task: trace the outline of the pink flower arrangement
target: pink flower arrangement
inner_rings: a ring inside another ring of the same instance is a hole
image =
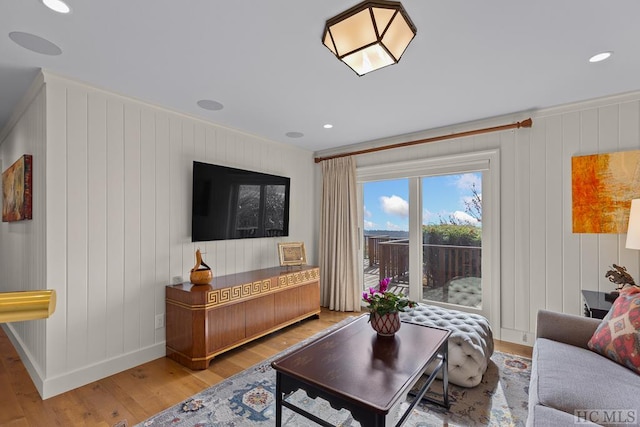
[[[402,294],[397,294],[387,290],[392,278],[386,278],[381,280],[377,290],[372,287],[370,287],[368,291],[364,291],[362,295],[363,301],[367,303],[367,309],[372,313],[377,313],[381,315],[403,311],[408,307],[414,307],[416,303],[410,300]]]

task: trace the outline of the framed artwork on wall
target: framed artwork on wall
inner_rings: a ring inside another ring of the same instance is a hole
[[[297,266],[306,264],[306,256],[304,244],[303,242],[293,242],[289,243],[278,243],[278,250],[280,262],[280,266]]]
[[[27,220],[32,219],[32,156],[25,154],[18,159],[15,163],[2,173],[2,222],[8,222]]]
[[[574,233],[626,233],[627,229],[630,207],[632,199],[640,198],[640,150],[628,151],[572,157],[572,220]]]

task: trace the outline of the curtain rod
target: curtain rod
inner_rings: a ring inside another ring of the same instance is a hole
[[[531,128],[533,119],[529,118],[520,122],[504,125],[485,128],[461,132],[412,141],[394,144],[349,152],[342,153],[324,157],[315,157],[315,163],[319,163],[323,161],[338,158],[375,152],[427,143],[450,139],[469,136],[512,129],[525,128]]]

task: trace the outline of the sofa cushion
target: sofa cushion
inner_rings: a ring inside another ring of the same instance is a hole
[[[640,374],[640,288],[634,286],[622,290],[612,306],[609,312],[598,327],[588,343],[588,347],[594,351]]]
[[[640,400],[638,396],[639,385],[638,376],[622,366],[592,351],[540,337],[534,347],[532,377],[530,391],[530,411],[538,404],[566,412],[572,415],[576,409],[605,410],[619,409],[636,411],[640,415]]]

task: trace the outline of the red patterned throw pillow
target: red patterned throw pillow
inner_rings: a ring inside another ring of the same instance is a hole
[[[588,348],[640,374],[640,287],[633,286],[620,291],[619,297],[615,300],[611,309],[588,342]]]

